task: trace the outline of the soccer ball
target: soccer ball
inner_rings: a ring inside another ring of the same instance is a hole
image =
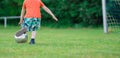
[[[15,36],[17,35],[13,36],[15,37],[15,41],[18,43],[23,43],[27,42],[28,38],[27,34],[23,34],[19,36]]]

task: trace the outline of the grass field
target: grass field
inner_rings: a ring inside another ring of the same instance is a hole
[[[14,36],[15,32],[20,28],[18,27],[14,27],[10,26],[6,28],[0,27],[0,58],[120,58],[120,33],[116,33],[104,34],[102,28],[95,29],[89,28],[74,29],[70,28],[65,29],[61,29],[47,28],[43,27],[38,31],[36,40],[36,44],[34,45],[29,45],[29,40],[28,42],[23,44],[19,44],[14,41]],[[29,35],[31,34],[29,33],[28,33]]]

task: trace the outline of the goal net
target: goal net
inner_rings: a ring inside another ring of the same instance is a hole
[[[106,0],[106,16],[107,28],[108,30],[106,31],[111,32],[119,32],[120,30],[120,0]]]

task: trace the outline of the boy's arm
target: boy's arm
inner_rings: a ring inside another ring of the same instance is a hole
[[[55,16],[51,11],[52,10],[48,9],[45,5],[41,7],[46,11],[46,12],[52,16],[54,20],[58,21],[58,20]]]
[[[20,21],[19,24],[22,24],[23,22],[25,12],[25,8],[23,7],[21,11]]]

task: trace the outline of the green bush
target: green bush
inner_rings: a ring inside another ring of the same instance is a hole
[[[43,0],[44,4],[54,13],[59,20],[59,22],[58,23],[54,22],[54,21],[50,15],[49,16],[46,12],[45,13],[43,9],[41,9],[42,15],[42,23],[44,24],[41,24],[45,26],[60,27],[73,27],[77,25],[78,27],[81,26],[85,27],[90,26],[98,26],[102,24],[102,13],[101,0],[88,0],[90,1],[86,0]],[[0,16],[13,16],[20,15],[22,3],[23,3],[23,0],[0,0]]]

